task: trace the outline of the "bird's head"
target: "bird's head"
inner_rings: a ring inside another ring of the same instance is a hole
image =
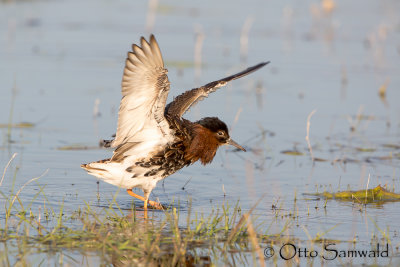
[[[239,149],[243,151],[246,151],[243,147],[230,138],[227,126],[225,123],[216,117],[206,117],[196,122],[197,123],[206,128],[210,130],[214,135],[220,146],[221,145],[225,145],[225,144],[234,146]]]

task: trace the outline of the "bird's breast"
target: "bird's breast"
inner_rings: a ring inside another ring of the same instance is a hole
[[[192,137],[190,141],[186,145],[185,155],[185,159],[193,163],[199,159],[203,165],[205,165],[212,162],[213,159],[219,146],[218,140],[214,136],[214,135],[211,131],[204,127],[199,124],[195,124],[193,128]]]

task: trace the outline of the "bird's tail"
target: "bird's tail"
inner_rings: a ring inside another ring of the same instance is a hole
[[[86,164],[82,164],[81,167],[86,170],[89,174],[94,176],[108,183],[115,185],[119,187],[128,189],[134,187],[134,185],[132,185],[126,180],[124,180],[124,176],[126,172],[121,164],[111,161],[111,159],[106,159],[94,162]],[[131,176],[134,174],[130,173],[128,174]],[[131,181],[133,179],[128,179]]]
[[[100,178],[103,177],[107,176],[109,173],[106,167],[106,164],[111,160],[109,159],[105,159],[99,161],[93,162],[86,164],[81,164],[81,168],[85,169],[90,174]]]

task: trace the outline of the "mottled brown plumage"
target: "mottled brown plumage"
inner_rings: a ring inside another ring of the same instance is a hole
[[[232,145],[244,151],[246,150],[231,139],[226,124],[215,117],[208,117],[195,122],[191,122],[181,117],[192,106],[219,88],[225,86],[228,82],[247,75],[259,69],[270,62],[263,62],[238,73],[185,92],[177,97],[166,106],[166,101],[170,87],[170,84],[159,47],[152,34],[148,43],[142,36],[140,46],[132,45],[132,51],[128,52],[122,82],[122,97],[119,110],[117,131],[114,139],[101,142],[106,146],[115,148],[113,155],[110,159],[80,165],[91,174],[109,183],[126,189],[129,194],[144,201],[146,210],[149,194],[159,181],[181,169],[199,160],[204,165],[212,162],[218,148],[222,145]],[[136,187],[141,188],[144,193],[144,197],[134,194],[131,189]],[[148,202],[153,206],[160,207],[156,202]]]

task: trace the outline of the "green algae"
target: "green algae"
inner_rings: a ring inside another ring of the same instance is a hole
[[[335,193],[325,192],[321,193],[309,194],[306,195],[320,196],[329,199],[334,199],[348,201],[352,201],[357,200],[366,203],[384,202],[386,201],[390,202],[395,201],[400,201],[400,194],[395,193],[387,190],[380,185],[372,189],[368,189],[355,191],[343,191]]]

